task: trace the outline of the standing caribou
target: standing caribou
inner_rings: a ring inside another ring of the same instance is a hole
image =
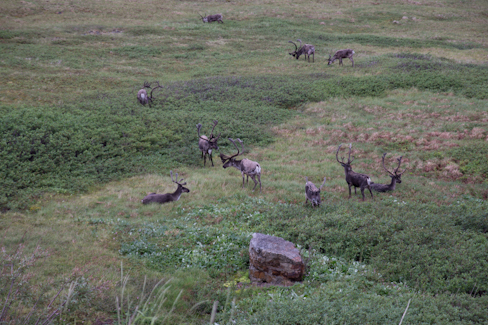
[[[182,178],[178,183],[178,173],[176,173],[176,178],[174,181],[172,171],[170,171],[172,182],[176,183],[178,186],[177,190],[173,193],[159,194],[151,193],[144,197],[141,202],[144,204],[154,203],[158,203],[162,204],[175,201],[174,202],[178,201],[182,193],[188,193],[191,191],[187,188],[183,186],[188,183],[181,183],[184,179]]]
[[[205,23],[210,23],[216,21],[220,23],[223,23],[223,18],[222,14],[208,15],[208,17],[205,13],[205,16],[202,16],[199,14],[204,24]]]
[[[324,180],[321,186],[317,190],[317,187],[310,181],[308,181],[308,177],[306,177],[306,181],[305,188],[306,199],[305,204],[309,201],[311,202],[313,208],[315,206],[320,206],[321,204],[320,192],[326,181],[326,177],[324,177]]]
[[[308,61],[309,63],[309,58],[311,53],[313,56],[313,63],[314,61],[315,46],[308,44],[306,44],[302,46],[302,41],[299,39],[296,40],[300,42],[300,47],[297,47],[297,46],[294,42],[290,41],[288,42],[295,45],[295,51],[291,52],[288,53],[298,60],[303,53],[306,60],[308,54]]]
[[[335,53],[333,57],[331,59],[331,55],[329,55],[328,64],[329,65],[331,65],[335,60],[339,60],[339,65],[343,65],[342,59],[344,58],[348,58],[351,60],[353,68],[354,66],[353,55],[356,53],[351,49],[345,49],[343,50],[339,50]]]
[[[202,153],[202,158],[204,158],[204,167],[206,163],[206,158],[208,154],[210,160],[212,164],[212,166],[214,166],[212,156],[212,150],[214,149],[218,150],[217,140],[221,137],[221,132],[217,138],[213,134],[214,129],[218,123],[218,121],[214,119],[214,123],[210,136],[210,138],[204,135],[200,135],[200,130],[202,126],[199,122],[196,126],[198,131],[199,141],[199,148]]]
[[[162,88],[164,87],[160,86],[158,81],[156,81],[157,86],[153,88],[151,87],[151,83],[147,82],[144,82],[144,84],[143,88],[138,91],[137,97],[139,102],[143,105],[145,105],[151,102],[152,102],[153,96],[153,91],[157,88]],[[149,97],[145,88],[152,88],[150,94]]]
[[[402,181],[401,180],[401,176],[407,169],[400,173],[398,173],[401,164],[402,156],[399,157],[401,158],[397,158],[398,163],[398,167],[395,169],[393,173],[386,169],[384,160],[387,153],[384,153],[382,159],[382,164],[384,169],[388,172],[390,177],[391,177],[391,182],[388,186],[388,184],[377,184],[372,182],[370,186],[374,190],[378,192],[384,192],[391,191],[395,190],[395,187],[398,182],[399,185]]]
[[[347,163],[344,162],[344,156],[339,162],[338,155],[339,151],[342,145],[341,143],[338,148],[336,154],[336,159],[341,165],[344,169],[345,173],[345,178],[349,188],[349,198],[351,198],[351,186],[354,186],[356,195],[356,188],[359,187],[361,191],[362,195],[362,200],[365,201],[364,190],[366,187],[370,191],[372,199],[374,199],[371,189],[370,184],[372,183],[370,178],[368,175],[357,173],[352,170],[351,164],[354,159],[355,158],[351,159],[352,142],[349,147],[349,154]]]
[[[224,169],[228,167],[234,167],[240,171],[243,179],[243,189],[244,187],[244,183],[245,175],[252,178],[255,183],[255,185],[252,191],[254,191],[258,183],[255,178],[257,176],[259,183],[261,193],[261,178],[260,180],[261,172],[261,168],[259,163],[250,160],[246,158],[241,160],[237,160],[234,158],[240,155],[244,152],[243,142],[239,138],[235,140],[240,141],[242,148],[242,153],[240,153],[238,148],[234,140],[230,138],[227,139],[233,143],[237,150],[236,154],[228,156],[221,153],[220,156]]]

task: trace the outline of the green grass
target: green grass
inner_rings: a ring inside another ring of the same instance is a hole
[[[7,0],[0,10],[0,209],[2,268],[0,275],[0,312],[4,305],[11,279],[8,262],[33,261],[22,270],[21,285],[3,322],[27,315],[43,291],[36,313],[43,316],[50,299],[61,288],[77,282],[76,294],[58,322],[83,324],[117,320],[114,298],[122,288],[120,261],[131,279],[124,285],[134,305],[126,309],[132,314],[147,274],[146,289],[171,278],[165,304],[144,316],[171,313],[171,324],[208,324],[215,299],[219,301],[216,322],[248,324],[397,323],[410,302],[404,323],[461,324],[486,323],[488,221],[486,212],[488,97],[486,23],[488,8],[485,1],[385,2],[379,4],[369,1],[288,2],[260,1],[251,3],[172,1],[63,3]],[[252,232],[262,232],[294,241],[310,259],[304,283],[289,288],[248,286],[248,243]],[[392,167],[401,155],[408,170],[394,193],[377,193],[363,203],[356,194],[350,201],[342,169],[334,159],[338,144],[353,143],[354,170],[370,175],[377,184],[391,181],[381,166],[381,155],[387,151],[386,165]],[[263,193],[251,192],[250,184],[243,189],[239,172],[221,168],[217,153],[233,153],[228,137],[245,140],[245,156],[262,164]],[[202,167],[195,125],[201,122],[207,135],[213,119],[220,120],[215,132],[222,133],[213,167]],[[149,192],[168,193],[176,188],[169,180],[169,170],[177,171],[192,191],[173,204],[143,206],[139,201]],[[304,177],[317,183],[326,176],[321,208],[314,209],[304,205]],[[315,64],[291,59],[289,41],[299,38],[316,46]],[[151,107],[138,105],[135,95],[145,81],[157,80],[163,85]],[[327,66],[328,55],[341,48],[355,49],[355,64]],[[225,24],[203,24],[196,13],[223,13]],[[57,303],[68,297],[66,289]]]

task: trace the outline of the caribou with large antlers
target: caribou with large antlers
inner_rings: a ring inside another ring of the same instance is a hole
[[[202,16],[199,14],[204,24],[205,23],[210,23],[216,21],[220,23],[223,23],[223,18],[222,14],[208,15],[208,17],[205,13],[205,16]]]
[[[176,177],[174,181],[172,171],[170,171],[171,178],[173,183],[177,184],[178,186],[177,190],[173,193],[159,194],[155,193],[151,193],[144,197],[141,202],[144,204],[154,203],[158,203],[162,204],[175,201],[178,201],[182,193],[188,193],[191,191],[187,188],[183,186],[188,183],[180,183],[184,181],[183,177],[179,182],[178,179],[178,173],[176,173]]]
[[[391,177],[391,183],[389,184],[378,184],[371,182],[371,185],[370,185],[372,189],[378,192],[384,192],[391,191],[395,190],[395,187],[398,182],[399,185],[402,181],[401,180],[401,176],[407,169],[400,173],[398,173],[401,163],[402,157],[404,156],[400,156],[400,158],[397,158],[398,163],[398,167],[393,171],[393,173],[388,170],[385,166],[385,157],[388,153],[384,153],[382,159],[382,164],[384,169],[388,172],[390,177]]]
[[[301,55],[304,54],[305,58],[306,60],[308,55],[308,61],[309,63],[309,58],[312,53],[313,57],[313,63],[314,61],[315,46],[308,44],[304,44],[302,47],[302,41],[299,39],[296,40],[300,42],[300,47],[297,46],[294,42],[290,41],[288,42],[295,45],[295,51],[291,52],[288,53],[298,60]]]
[[[306,198],[305,205],[309,200],[311,203],[313,208],[315,206],[320,206],[321,204],[320,192],[326,181],[326,177],[324,177],[324,180],[321,186],[317,190],[317,187],[310,181],[308,181],[308,177],[306,177],[306,181],[305,190]]]
[[[221,132],[216,138],[213,134],[213,132],[218,122],[217,120],[214,120],[214,124],[209,139],[208,137],[204,135],[200,135],[200,130],[202,126],[199,122],[196,126],[198,131],[199,141],[199,148],[202,153],[202,158],[204,158],[204,167],[206,163],[206,158],[208,154],[210,160],[212,164],[212,166],[214,166],[212,156],[212,150],[214,149],[218,150],[217,140],[221,137]]]
[[[342,59],[344,58],[348,58],[351,60],[353,68],[354,66],[353,55],[355,54],[354,50],[350,49],[346,49],[342,50],[339,50],[335,53],[333,57],[331,59],[331,55],[329,55],[328,64],[329,65],[334,64],[332,63],[336,60],[339,60],[339,65],[343,65]]]
[[[160,86],[158,81],[156,81],[157,86],[153,88],[149,82],[144,82],[144,84],[143,88],[138,91],[137,97],[139,102],[143,105],[145,105],[153,101],[153,91],[158,88],[162,88],[164,87]],[[151,88],[151,92],[149,97],[145,88]]]
[[[358,187],[360,188],[362,195],[362,200],[365,201],[364,190],[366,188],[370,191],[372,199],[374,199],[371,189],[370,185],[371,183],[371,179],[368,175],[357,173],[352,170],[351,164],[354,159],[354,156],[352,160],[351,159],[352,142],[349,147],[349,154],[347,164],[344,160],[343,156],[340,162],[338,156],[339,151],[342,145],[343,144],[339,145],[338,149],[336,153],[336,159],[344,168],[346,181],[349,187],[349,198],[351,198],[351,186],[354,186],[355,190],[355,194],[357,194],[356,189]]]
[[[243,142],[239,139],[235,139],[240,142],[242,147],[242,152],[240,152],[234,140],[230,138],[227,139],[233,143],[237,150],[236,154],[228,156],[221,153],[220,156],[224,169],[228,167],[234,167],[240,171],[243,179],[243,189],[244,187],[244,183],[245,175],[252,178],[255,183],[255,185],[252,191],[254,191],[258,183],[258,181],[254,178],[257,176],[259,183],[261,193],[261,178],[260,180],[261,172],[261,168],[259,163],[250,160],[246,158],[241,160],[236,160],[235,158],[240,155],[244,152]]]

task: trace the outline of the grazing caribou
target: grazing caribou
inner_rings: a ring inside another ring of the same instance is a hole
[[[143,88],[138,91],[137,97],[139,102],[143,105],[145,105],[153,101],[153,91],[157,88],[162,88],[164,87],[160,86],[158,81],[156,81],[157,86],[153,88],[150,86],[152,85],[148,82],[144,82],[144,84]],[[149,97],[145,88],[151,88],[151,92]]]
[[[222,14],[208,15],[208,17],[205,13],[205,16],[202,16],[199,14],[204,24],[205,23],[210,23],[216,21],[220,23],[223,23],[223,18]]]
[[[214,119],[214,123],[210,136],[210,138],[204,135],[200,135],[200,130],[202,126],[199,122],[196,126],[198,131],[199,141],[199,148],[202,153],[202,158],[204,158],[204,167],[206,163],[206,158],[208,154],[210,160],[212,164],[212,166],[214,166],[212,156],[212,150],[214,149],[218,150],[217,140],[221,137],[221,132],[217,138],[213,134],[214,129],[218,123],[218,121]]]
[[[366,188],[370,191],[372,199],[374,199],[371,189],[370,184],[372,183],[370,178],[368,175],[357,173],[352,170],[351,164],[354,159],[355,158],[351,159],[352,142],[349,147],[349,154],[347,163],[344,162],[344,158],[343,156],[340,162],[338,158],[338,153],[342,145],[339,145],[338,149],[336,153],[336,159],[341,165],[344,169],[345,173],[345,178],[349,188],[349,198],[351,198],[351,186],[354,186],[356,195],[356,188],[359,187],[361,191],[362,195],[362,200],[365,201],[364,190]]]
[[[401,157],[397,159],[398,163],[398,167],[395,169],[393,173],[386,169],[384,160],[387,153],[384,153],[382,159],[382,164],[384,169],[388,172],[390,177],[391,177],[391,183],[389,184],[378,184],[371,182],[371,185],[370,185],[372,189],[378,192],[384,192],[396,190],[395,189],[396,184],[400,184],[402,182],[401,180],[401,176],[407,169],[400,173],[398,173],[401,164],[402,156]]]
[[[244,152],[243,142],[239,139],[235,139],[240,142],[242,147],[242,152],[240,153],[239,149],[233,139],[229,138],[227,139],[233,143],[237,150],[236,154],[228,156],[221,153],[220,156],[224,169],[228,167],[234,167],[240,171],[243,179],[243,189],[244,187],[244,183],[245,175],[252,178],[255,183],[255,185],[252,191],[254,191],[258,183],[255,178],[257,176],[259,183],[261,193],[261,178],[260,180],[261,172],[261,168],[259,163],[250,160],[246,158],[241,160],[237,160],[234,158],[240,155]]]
[[[343,50],[339,50],[335,53],[333,57],[331,59],[331,55],[329,55],[328,64],[329,65],[331,65],[335,60],[339,60],[339,65],[343,65],[342,59],[344,58],[348,58],[351,60],[353,68],[354,66],[353,55],[356,53],[351,49],[345,49]]]
[[[296,40],[300,42],[300,47],[297,47],[297,46],[294,42],[290,41],[288,42],[295,45],[295,51],[291,52],[288,53],[298,60],[303,53],[306,60],[308,55],[308,61],[309,63],[309,58],[312,53],[313,57],[313,63],[314,61],[315,46],[308,44],[306,44],[302,46],[302,41],[299,39]]]
[[[324,180],[321,186],[317,190],[317,187],[310,181],[308,181],[308,177],[306,177],[306,181],[305,188],[306,199],[305,204],[309,201],[311,202],[312,206],[312,207],[321,205],[321,201],[320,192],[326,181],[326,177],[324,177]]]
[[[176,178],[174,181],[172,171],[170,171],[172,182],[176,183],[178,186],[177,190],[173,193],[159,194],[151,193],[144,197],[141,202],[144,204],[154,203],[158,203],[162,204],[175,201],[174,202],[178,201],[182,193],[188,193],[191,191],[187,188],[183,186],[188,183],[181,183],[184,179],[182,178],[178,183],[178,173],[176,173]]]

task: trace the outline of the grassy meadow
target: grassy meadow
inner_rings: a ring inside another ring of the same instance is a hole
[[[488,2],[480,0],[296,1],[103,1],[3,0],[0,9],[0,199],[0,324],[33,324],[52,321],[56,324],[209,324],[212,318],[218,324],[392,324],[484,324],[488,322],[488,23]],[[290,287],[250,286],[248,245],[254,231],[279,236],[298,245],[308,266],[304,282]],[[350,199],[343,169],[336,161],[335,152],[342,143],[341,158],[352,142],[354,171],[368,174],[377,184],[391,182],[380,161],[384,152],[386,167],[393,170],[400,155],[407,170],[394,192],[366,194],[364,203],[359,192]],[[236,169],[223,169],[218,154],[236,152],[227,137],[243,139],[246,157],[262,164],[262,192],[251,192],[252,181],[242,189],[242,178]],[[162,205],[141,205],[141,199],[149,192],[165,193],[175,191],[168,171],[172,170],[187,181],[191,193],[184,193],[178,202]],[[203,167],[195,124],[203,123],[202,134],[209,134],[213,120],[219,121],[215,131],[222,134],[212,167]],[[305,176],[318,185],[327,177],[322,193],[322,206],[314,209],[304,204]],[[299,39],[316,47],[315,63],[294,59],[289,54],[295,47],[287,41]],[[161,83],[151,107],[139,105],[135,96],[145,81]],[[355,49],[354,68],[349,60],[327,66],[328,55],[345,48]],[[223,13],[224,24],[203,24],[198,14]],[[215,316],[212,312],[214,301],[219,301]]]

